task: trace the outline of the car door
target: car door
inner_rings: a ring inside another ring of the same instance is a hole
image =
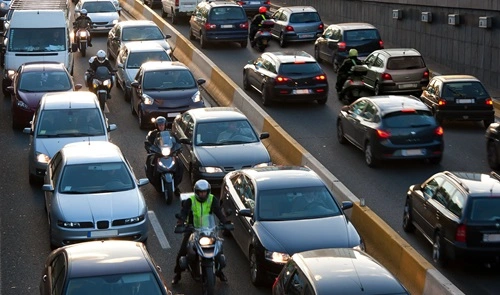
[[[377,127],[379,126],[381,120],[378,109],[371,101],[366,100],[366,105],[363,110],[359,116],[359,119],[354,126],[354,139],[359,146],[362,148],[366,139],[370,139],[372,135],[376,132]]]
[[[425,229],[426,230],[425,234],[430,238],[434,238],[434,232],[436,228],[441,228],[443,221],[447,218],[444,216],[448,215],[448,210],[447,208],[452,196],[456,193],[457,189],[454,184],[449,181],[450,180],[445,179],[440,188],[436,192],[432,198],[428,200],[428,205],[426,213],[424,217],[427,222]],[[440,233],[444,234],[445,232]]]
[[[116,57],[120,48],[121,44],[121,33],[122,31],[121,26],[118,25],[111,29],[109,33],[108,34],[109,46],[110,52],[107,54]]]
[[[62,161],[62,157],[60,152],[57,152],[52,159],[48,164],[47,168],[47,172],[45,176],[44,183],[50,184],[53,189],[57,189],[58,182],[61,174],[63,164]],[[46,189],[44,192],[46,212],[50,214],[54,196],[54,190],[50,191]]]
[[[358,139],[356,139],[360,137],[357,134],[360,124],[361,117],[360,116],[366,106],[368,102],[365,98],[352,104],[346,114],[343,126],[344,130],[344,136],[349,139],[352,143],[358,147],[363,147],[360,144]]]
[[[117,68],[116,76],[117,76],[118,83],[123,86],[122,90],[126,89],[125,85],[126,77],[126,66],[127,58],[129,54],[129,52],[128,48],[123,48],[125,49],[120,50],[116,60]]]
[[[143,72],[142,66],[137,73],[135,77],[133,82],[137,82],[137,85],[132,87],[131,92],[131,105],[132,111],[133,113],[137,113],[140,104],[142,99],[142,87],[144,71]]]
[[[41,295],[54,295],[71,294],[77,291],[73,289],[64,291],[64,286],[67,279],[67,269],[68,271],[66,255],[61,251],[54,253],[50,254],[47,260],[45,268],[43,273],[40,287],[40,291]]]
[[[416,225],[420,228],[423,233],[428,233],[432,227],[426,218],[429,204],[428,205],[428,200],[432,199],[441,185],[444,181],[444,177],[441,176],[437,176],[430,179],[421,185],[421,189],[414,189],[411,194],[412,218]]]
[[[275,24],[274,25],[272,29],[271,27],[271,34],[272,34],[274,38],[279,38],[279,37],[284,26],[286,26],[286,24],[285,22],[287,18],[285,13],[284,13],[283,9],[280,9],[274,13],[271,17],[271,18],[275,20]]]
[[[364,83],[368,86],[373,89],[375,85],[376,84],[380,74],[383,70],[384,63],[382,55],[378,53],[374,53],[366,58],[365,63],[367,66],[367,73],[364,78]]]
[[[202,29],[201,29],[208,15],[208,10],[203,6],[204,4],[197,6],[193,14],[190,19],[189,24],[190,22],[190,34],[191,34],[197,38],[200,38],[200,33]]]
[[[252,67],[250,67],[247,71],[247,75],[249,84],[256,87],[260,90],[260,88],[259,84],[261,79],[260,77],[261,75],[260,71],[262,70],[264,58],[263,57],[259,57],[253,61]]]
[[[332,51],[333,51],[330,44],[334,44],[334,40],[332,39],[335,27],[333,26],[329,26],[324,32],[317,40],[318,56],[319,54],[320,59],[327,61],[331,61],[332,59]]]

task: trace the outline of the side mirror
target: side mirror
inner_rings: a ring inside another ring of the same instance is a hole
[[[351,111],[350,110],[350,109],[349,105],[346,105],[342,107],[341,110],[347,112]]]
[[[200,78],[197,80],[197,84],[199,85],[203,85],[202,84],[206,83],[206,80],[202,78]]]
[[[172,37],[171,35],[167,34],[165,35],[165,39],[168,39]]]
[[[124,64],[122,63],[117,63],[117,68],[123,69],[124,68]]]
[[[346,210],[351,208],[353,207],[353,203],[350,201],[343,201],[342,204],[341,208],[343,209],[341,210]]]
[[[179,142],[183,144],[191,144],[191,140],[186,137],[183,137],[179,139]]]
[[[28,134],[33,134],[31,127],[27,127],[23,129],[23,133]]]
[[[54,190],[53,186],[50,184],[45,184],[42,186],[42,190],[44,191],[53,192]]]
[[[8,86],[7,88],[7,92],[8,91],[13,94],[14,92],[14,87],[12,86]]]
[[[140,178],[142,179],[139,179],[137,183],[139,187],[142,186],[143,186],[149,183],[149,179],[145,178]]]
[[[238,211],[237,211],[236,215],[239,216],[237,215],[248,217],[253,217],[253,214],[252,214],[250,209],[242,209]]]
[[[132,87],[139,88],[140,85],[139,82],[135,81],[134,80],[131,84]]]
[[[115,124],[109,124],[108,129],[108,131],[113,131],[117,129],[117,125]]]
[[[79,90],[83,87],[82,84],[75,84],[74,87],[75,91],[78,91]]]
[[[259,137],[261,140],[264,139],[269,138],[270,134],[267,132],[262,132]]]

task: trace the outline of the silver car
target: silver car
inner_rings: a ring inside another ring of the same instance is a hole
[[[119,148],[110,142],[98,141],[90,143],[84,142],[71,143],[62,148],[51,160],[48,165],[43,187],[45,194],[45,206],[48,217],[50,232],[50,243],[53,248],[85,241],[115,238],[145,242],[148,236],[148,226],[147,205],[139,187],[148,183],[147,179],[137,180],[131,167]]]
[[[116,60],[117,64],[117,80],[118,84],[123,90],[125,95],[124,96],[126,101],[130,101],[131,97],[131,84],[136,76],[142,64],[149,61],[171,61],[172,59],[168,53],[161,45],[154,43],[145,46],[141,41],[136,41],[134,42],[130,42],[123,45],[119,52]]]
[[[119,12],[122,8],[116,8],[115,3],[109,0],[80,0],[75,7],[75,19],[79,14],[80,9],[87,9],[87,15],[92,21],[92,27],[90,28],[90,32],[103,33],[101,32],[107,33],[119,20]]]
[[[276,21],[271,31],[273,37],[279,40],[279,46],[284,47],[290,42],[313,42],[322,35],[324,29],[324,25],[318,12],[312,6],[291,6],[287,7],[282,7],[272,14],[272,18]]]

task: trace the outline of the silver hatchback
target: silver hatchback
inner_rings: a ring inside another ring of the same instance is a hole
[[[290,6],[288,7],[282,7],[272,14],[272,18],[275,20],[275,24],[271,30],[273,37],[279,40],[280,47],[285,47],[288,42],[312,42],[322,35],[324,29],[324,25],[318,12],[312,6]]]

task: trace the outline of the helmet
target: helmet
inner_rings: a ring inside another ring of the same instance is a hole
[[[85,9],[81,9],[80,11],[80,15],[87,16],[87,10]]]
[[[358,55],[358,51],[355,49],[350,49],[349,52],[349,57],[357,57]]]
[[[99,50],[97,53],[97,58],[100,63],[103,63],[104,62],[106,58],[106,54],[104,50]]]
[[[210,195],[211,187],[207,180],[201,179],[197,181],[194,186],[194,190],[195,196],[198,201],[204,203],[208,198],[209,193]],[[199,194],[199,192],[202,192],[205,191],[207,192],[206,196],[202,197]]]
[[[165,125],[167,120],[166,119],[166,118],[162,116],[158,116],[155,120],[155,122],[157,126],[157,127],[161,124]]]
[[[265,14],[267,12],[267,8],[265,6],[261,6],[260,8],[259,6],[259,13],[261,14]]]

